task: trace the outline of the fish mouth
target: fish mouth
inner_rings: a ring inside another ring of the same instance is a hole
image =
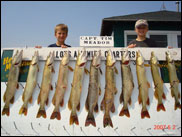
[[[54,63],[50,63],[50,64],[47,65],[50,66]]]
[[[129,60],[126,61],[122,64],[127,65],[129,64]]]
[[[14,64],[15,66],[20,64],[20,62],[18,62]]]
[[[83,67],[85,65],[85,61],[83,64],[82,62],[79,66],[79,67]]]

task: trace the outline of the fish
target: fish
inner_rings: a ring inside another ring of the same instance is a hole
[[[78,117],[76,111],[77,109],[79,112],[80,108],[80,98],[82,90],[82,86],[84,75],[84,73],[88,74],[88,69],[87,71],[85,67],[86,65],[87,59],[86,52],[85,47],[82,52],[81,54],[79,50],[78,53],[78,55],[75,66],[73,80],[71,86],[72,86],[71,89],[71,93],[69,98],[68,105],[69,110],[71,110],[70,121],[70,125],[73,125],[75,123],[77,125],[79,125]]]
[[[142,102],[142,106],[141,117],[142,119],[146,117],[149,118],[150,118],[150,116],[147,109],[147,105],[149,105],[150,104],[148,92],[149,92],[150,84],[147,79],[146,75],[146,71],[144,65],[144,59],[139,49],[136,53],[136,65],[137,77],[139,93],[138,100],[140,105]]]
[[[48,105],[48,101],[49,91],[52,90],[53,90],[52,83],[51,85],[52,79],[52,74],[55,73],[54,66],[54,50],[52,53],[51,51],[47,57],[44,68],[42,80],[41,85],[40,92],[38,98],[38,102],[36,103],[40,104],[40,108],[39,109],[36,117],[39,118],[42,116],[44,118],[46,118],[45,104]]]
[[[130,66],[130,62],[129,57],[128,50],[126,50],[123,55],[122,57],[121,64],[121,68],[122,84],[122,92],[120,98],[120,103],[124,102],[123,103],[123,107],[119,115],[120,116],[122,116],[127,115],[125,116],[130,117],[130,114],[128,110],[128,102],[131,106],[131,98],[132,92],[134,88],[133,77]]]
[[[61,115],[59,111],[59,106],[63,107],[64,105],[64,95],[66,91],[68,84],[68,76],[69,70],[72,71],[74,70],[67,64],[69,64],[70,56],[68,51],[66,52],[65,52],[64,56],[60,62],[59,71],[58,79],[57,81],[56,90],[52,100],[52,102],[55,107],[50,118],[51,119],[53,119],[58,118],[56,119],[61,120]]]
[[[7,86],[3,97],[3,99],[5,104],[2,112],[2,115],[6,115],[9,116],[10,114],[9,105],[14,103],[14,96],[17,88],[18,90],[19,86],[18,81],[19,76],[20,68],[22,60],[23,52],[23,50],[20,51],[20,52],[17,50],[12,59],[10,71],[9,69],[8,80]]]
[[[96,52],[95,52],[94,56],[90,65],[90,69],[89,82],[88,93],[85,106],[87,111],[88,111],[88,114],[86,119],[85,126],[89,126],[91,123],[95,128],[96,126],[95,120],[94,116],[93,111],[98,112],[98,96],[101,95],[100,78],[100,74],[102,74],[102,72],[100,68],[101,64],[101,50]]]
[[[176,69],[173,58],[172,57],[169,51],[167,51],[166,54],[167,66],[169,74],[169,77],[171,93],[172,97],[176,98],[175,99],[174,111],[175,110],[177,110],[177,108],[181,109],[181,105],[179,99],[180,99],[180,95],[178,87],[179,85],[179,80],[177,76]]]
[[[118,71],[115,66],[116,61],[111,50],[109,50],[106,58],[106,63],[105,80],[105,84],[106,82],[105,88],[105,92],[104,97],[101,103],[101,109],[102,111],[105,110],[105,112],[103,120],[103,124],[104,128],[107,126],[111,126],[113,129],[113,125],[110,115],[110,110],[113,114],[115,112],[114,97],[115,94],[117,94],[117,91],[115,79],[115,73],[118,74]]]
[[[151,67],[152,77],[154,82],[155,88],[154,96],[155,96],[158,101],[157,109],[158,113],[160,110],[166,111],[162,101],[163,98],[165,101],[166,97],[164,93],[163,84],[163,80],[162,80],[159,72],[158,63],[157,57],[155,55],[153,50],[151,53],[150,61]]]
[[[32,60],[30,64],[29,70],[27,78],[26,83],[22,97],[23,102],[24,102],[22,106],[19,111],[19,114],[24,114],[26,116],[27,114],[28,102],[31,103],[32,103],[32,95],[35,89],[37,83],[37,79],[39,68],[39,64],[38,66],[39,60],[39,56],[38,51],[35,51],[34,56],[32,56]]]

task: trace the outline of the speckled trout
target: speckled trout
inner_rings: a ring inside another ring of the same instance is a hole
[[[85,49],[81,52],[83,53],[78,52],[78,55],[74,71],[74,75],[72,84],[70,85],[72,85],[71,92],[68,104],[68,107],[71,111],[70,120],[70,124],[71,126],[74,122],[77,125],[79,125],[78,116],[77,118],[76,108],[79,112],[80,108],[80,98],[82,90],[82,84],[84,76],[85,67],[87,60],[86,51]]]
[[[171,91],[172,98],[173,97],[175,98],[175,102],[174,109],[176,110],[177,108],[181,109],[181,105],[179,99],[180,99],[180,95],[178,87],[179,85],[179,81],[177,76],[176,69],[174,62],[174,60],[173,60],[169,51],[167,51],[166,54],[167,66],[169,74],[169,78]]]
[[[105,86],[105,94],[101,104],[101,110],[105,110],[104,119],[103,118],[103,123],[104,129],[105,127],[111,125],[109,126],[113,127],[112,121],[110,115],[110,110],[113,114],[115,111],[114,100],[114,96],[117,92],[116,84],[115,79],[115,73],[119,74],[118,73],[118,72],[115,66],[116,60],[114,58],[113,54],[111,50],[109,50],[106,58],[106,64],[105,81],[106,85]]]
[[[86,102],[86,109],[88,112],[87,118],[86,119],[85,126],[89,126],[91,123],[95,128],[96,126],[96,125],[94,116],[93,111],[98,112],[98,97],[101,93],[100,82],[100,74],[102,74],[102,72],[100,68],[101,62],[101,51],[96,51],[98,52],[95,52],[94,56],[90,65],[90,69],[89,82],[88,94]]]
[[[39,64],[38,66],[39,58],[38,51],[35,51],[34,56],[33,55],[32,60],[30,64],[28,75],[24,91],[22,97],[23,102],[24,102],[19,112],[19,114],[22,114],[27,115],[28,102],[31,103],[32,103],[32,95],[35,89],[37,82],[37,77],[39,69]]]
[[[163,85],[163,80],[161,78],[159,71],[158,62],[157,58],[152,50],[151,55],[150,62],[151,66],[151,70],[154,83],[155,87],[155,91],[154,94],[157,100],[158,100],[157,111],[163,110],[164,112],[165,110],[165,108],[163,104],[162,99],[166,99],[164,92]]]
[[[10,103],[13,104],[14,102],[14,97],[16,90],[19,87],[18,82],[19,73],[22,60],[23,52],[23,50],[20,51],[20,52],[17,50],[12,59],[11,67],[9,71],[8,77],[8,81],[5,93],[4,94],[3,99],[5,103],[2,113],[2,115],[6,115],[5,114],[8,116],[10,115],[9,108]]]
[[[137,77],[138,83],[139,93],[138,100],[140,105],[142,102],[142,106],[141,117],[142,119],[146,117],[149,118],[150,118],[150,116],[147,109],[147,105],[149,105],[149,100],[148,91],[150,87],[150,85],[147,79],[146,75],[146,71],[144,65],[144,60],[143,56],[142,56],[140,51],[137,51],[136,54],[136,65]]]
[[[42,116],[44,118],[46,118],[45,104],[48,105],[48,101],[49,91],[52,90],[53,90],[53,88],[51,84],[52,80],[52,73],[55,72],[54,69],[54,52],[50,52],[48,56],[47,57],[47,58],[44,68],[42,80],[40,91],[38,98],[38,105],[40,102],[40,107],[37,114],[37,118],[40,118]]]
[[[134,86],[133,80],[133,76],[131,71],[129,57],[128,50],[126,50],[123,55],[122,57],[121,64],[121,68],[122,84],[122,92],[120,98],[120,103],[124,102],[123,103],[123,107],[119,115],[120,116],[122,116],[127,115],[125,116],[130,117],[130,114],[128,110],[128,103],[131,104],[131,97]]]
[[[61,115],[59,111],[59,108],[60,104],[63,108],[64,103],[64,95],[66,91],[68,83],[68,78],[69,68],[72,72],[74,70],[69,66],[69,62],[70,58],[69,51],[68,51],[66,52],[65,52],[64,56],[60,62],[59,71],[58,79],[57,81],[56,90],[54,96],[52,100],[52,102],[55,107],[50,118],[51,119],[55,119],[56,117],[59,121],[61,119]]]

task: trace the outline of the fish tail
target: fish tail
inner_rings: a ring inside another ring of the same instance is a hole
[[[8,107],[4,107],[2,113],[2,115],[5,115],[5,113],[8,117],[10,114],[9,109],[9,105]]]
[[[23,104],[19,111],[20,116],[22,114],[24,114],[26,117],[27,113],[27,106],[26,108]]]
[[[175,102],[175,111],[177,108],[181,109],[181,105],[179,101],[177,102]]]
[[[85,126],[89,126],[91,123],[95,128],[96,126],[95,119],[93,113],[91,113],[89,112],[86,119]]]
[[[130,112],[129,114],[128,108],[125,108],[123,107],[119,115],[120,116],[122,116],[127,115],[125,116],[130,117]]]
[[[44,108],[42,109],[40,106],[38,113],[37,112],[37,117],[35,118],[40,118],[42,116],[44,118],[46,118],[46,112]]]
[[[77,114],[72,111],[70,117],[70,125],[73,125],[75,123],[77,125],[79,125],[79,123],[78,119]]]
[[[53,119],[57,118],[57,120],[61,120],[61,115],[59,111],[56,111],[54,110],[50,118],[51,119]]]
[[[150,116],[147,109],[146,110],[142,109],[141,116],[142,119],[146,117],[149,118],[150,118]]]
[[[104,123],[103,121],[104,125],[104,129],[107,125],[108,127],[110,125],[113,129],[112,119],[111,121],[110,115],[108,115],[104,114]]]
[[[157,111],[159,112],[161,110],[166,111],[164,105],[162,104],[158,104],[157,107]]]

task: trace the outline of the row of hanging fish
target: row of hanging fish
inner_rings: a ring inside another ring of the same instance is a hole
[[[88,112],[85,123],[85,126],[89,126],[91,124],[96,127],[96,124],[94,116],[94,112],[98,112],[98,98],[101,94],[100,77],[102,73],[101,67],[101,51],[98,51],[95,53],[90,65],[90,72],[85,68],[87,60],[85,48],[80,54],[79,50],[75,66],[73,80],[71,86],[71,90],[70,97],[68,103],[68,107],[71,111],[70,118],[70,125],[74,124],[79,125],[77,113],[80,109],[80,99],[82,91],[82,86],[84,75],[84,73],[89,74],[89,79],[88,94],[85,105],[86,109]],[[101,103],[101,110],[104,110],[103,127],[109,126],[114,127],[110,116],[110,110],[113,114],[115,111],[114,98],[117,93],[117,91],[115,79],[115,75],[119,73],[115,66],[116,61],[111,50],[109,50],[107,56],[106,60],[105,83],[105,92],[104,97]],[[69,65],[69,59],[70,57],[69,52],[65,52],[63,59],[60,62],[58,77],[57,81],[56,90],[52,100],[53,106],[54,104],[54,109],[50,118],[53,119],[57,118],[59,120],[61,119],[61,115],[59,111],[59,106],[63,107],[64,103],[64,95],[68,86],[68,72],[73,70]],[[128,109],[128,103],[130,106],[132,102],[131,98],[134,87],[133,78],[132,72],[130,66],[130,61],[127,49],[122,56],[121,65],[122,89],[120,97],[120,103],[123,103],[123,107],[118,116],[124,116],[131,117]],[[150,118],[150,114],[148,113],[147,106],[150,103],[148,94],[150,86],[146,76],[146,71],[144,65],[144,59],[140,51],[136,51],[136,68],[139,94],[138,98],[139,104],[142,104],[141,115],[142,120],[144,117]],[[50,52],[50,53],[47,57],[46,62],[44,68],[41,86],[40,91],[38,98],[38,104],[41,104],[37,114],[37,118],[41,117],[46,118],[45,105],[48,105],[48,98],[50,90],[54,90],[51,84],[52,80],[52,74],[55,73],[54,66],[54,52]],[[2,115],[10,115],[9,108],[9,104],[14,102],[14,97],[16,90],[18,87],[18,79],[20,67],[21,64],[23,51],[22,50],[19,52],[17,51],[12,60],[12,65],[9,74],[7,86],[4,96],[5,105],[2,112]],[[39,56],[37,50],[32,58],[30,66],[26,83],[22,97],[23,104],[19,111],[19,114],[27,115],[28,109],[28,102],[32,103],[32,95],[35,89],[37,81],[37,77],[39,69],[38,62],[39,64]],[[150,62],[152,75],[155,87],[155,92],[154,94],[157,100],[158,100],[157,111],[165,110],[162,100],[166,98],[164,93],[163,84],[159,71],[158,62],[157,58],[152,51]],[[178,90],[179,81],[177,77],[174,61],[171,56],[169,52],[166,52],[166,57],[172,96],[175,98],[175,105],[174,109],[180,108],[181,110],[181,105],[179,100],[180,96],[179,89]]]

